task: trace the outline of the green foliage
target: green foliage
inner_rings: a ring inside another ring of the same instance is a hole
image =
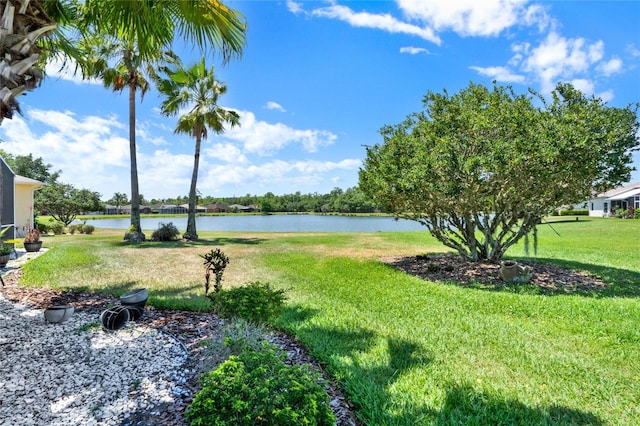
[[[158,228],[152,234],[151,240],[156,241],[172,241],[177,240],[180,234],[178,229],[172,222],[166,223],[158,223]]]
[[[214,292],[217,293],[221,290],[223,273],[229,262],[229,258],[218,248],[204,255],[199,255],[204,259],[205,275],[205,295],[209,293],[211,274],[215,274]]]
[[[261,283],[256,281],[243,286],[212,293],[207,296],[211,301],[213,310],[219,315],[225,317],[239,317],[256,323],[267,324],[269,323],[282,312],[286,298],[284,290],[278,289],[274,289],[267,283]]]
[[[234,425],[240,426],[269,425],[335,425],[335,417],[330,408],[328,395],[319,382],[319,374],[312,369],[296,365],[290,366],[284,362],[286,358],[283,352],[271,345],[265,344],[258,350],[247,347],[238,355],[233,355],[214,371],[207,373],[201,377],[201,389],[197,394],[185,414],[192,426],[211,426]]]
[[[47,225],[46,223],[46,232],[51,233],[55,235],[60,235],[64,232],[64,228],[65,228],[64,224],[58,221],[51,219]]]
[[[588,216],[590,212],[586,209],[568,209],[566,210],[562,210],[559,212],[561,217],[562,216]]]
[[[77,224],[72,224],[67,227],[67,231],[72,235],[77,231],[79,232],[79,228],[82,226]]]
[[[498,262],[509,248],[530,232],[540,219],[561,205],[570,205],[589,198],[593,192],[611,188],[629,180],[632,160],[631,152],[640,145],[636,106],[623,109],[608,107],[599,99],[588,99],[569,84],[559,84],[552,94],[553,102],[549,104],[542,98],[515,94],[511,88],[494,85],[493,90],[472,83],[455,95],[428,92],[424,99],[424,112],[413,114],[400,124],[381,128],[384,144],[367,147],[367,156],[359,175],[361,189],[395,215],[420,222],[441,242],[472,261]]]
[[[7,255],[11,253],[14,249],[13,245],[10,244],[0,243],[0,255]]]
[[[61,222],[66,226],[75,220],[77,216],[85,212],[92,211],[104,211],[104,205],[100,200],[100,194],[86,189],[78,189],[69,184],[53,184],[45,186],[36,193],[36,198],[35,202],[37,210],[46,210],[55,219]]]
[[[89,224],[83,224],[79,229],[80,232],[89,235],[91,234],[95,231],[95,227],[93,225]]]

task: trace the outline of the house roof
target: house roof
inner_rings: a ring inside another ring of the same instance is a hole
[[[41,187],[44,186],[44,183],[40,181],[26,177],[18,175],[15,175],[14,182],[15,185],[19,185],[32,186],[36,188],[36,189]]]
[[[617,188],[598,194],[597,198],[604,198],[616,200],[617,199],[624,199],[635,195],[640,194],[640,182],[635,182],[622,187]]]

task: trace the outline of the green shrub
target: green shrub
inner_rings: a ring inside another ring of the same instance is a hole
[[[67,230],[69,234],[74,235],[77,230],[82,226],[80,225],[74,224],[67,226]]]
[[[268,425],[335,425],[335,418],[330,408],[330,398],[319,382],[320,378],[318,373],[310,368],[296,365],[290,366],[285,363],[286,357],[282,351],[266,343],[259,351],[248,347],[237,356],[233,355],[216,369],[203,375],[200,380],[202,388],[195,396],[185,415],[192,426],[217,425],[235,425],[239,426]]]
[[[64,231],[64,224],[60,222],[56,221],[54,221],[47,224],[46,228],[46,232],[48,233],[52,233],[55,235],[61,235]]]
[[[83,224],[80,229],[80,232],[88,235],[92,234],[94,232],[95,228],[93,225],[89,224]]]
[[[272,289],[268,283],[252,282],[245,286],[233,288],[206,295],[211,300],[213,310],[219,315],[223,317],[239,317],[253,322],[267,324],[273,319],[281,313],[286,298],[283,290]]]
[[[240,318],[235,318],[224,322],[222,333],[214,333],[213,337],[202,341],[199,349],[200,353],[198,366],[196,366],[197,370],[200,374],[213,370],[232,355],[238,355],[247,347],[259,350],[266,341],[267,330],[259,325],[252,323]]]
[[[568,210],[564,210],[560,211],[560,215],[563,216],[588,216],[590,212],[586,209],[566,209]]]
[[[156,241],[170,241],[177,240],[180,234],[178,229],[172,222],[166,223],[160,222],[157,228],[152,234],[151,240]]]

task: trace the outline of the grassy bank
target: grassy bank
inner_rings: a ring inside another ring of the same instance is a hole
[[[425,281],[401,273],[379,262],[379,257],[413,255],[445,250],[426,233],[319,234],[203,233],[201,243],[122,243],[122,231],[97,231],[95,235],[54,236],[43,239],[51,250],[25,266],[24,284],[106,291],[118,294],[143,285],[149,289],[151,303],[159,306],[204,309],[202,260],[197,256],[219,246],[232,260],[225,273],[225,287],[258,280],[286,289],[289,299],[285,313],[278,320],[278,326],[297,336],[341,383],[357,406],[358,416],[369,425],[460,424],[632,424],[640,421],[640,376],[640,308],[637,300],[640,293],[640,254],[631,235],[638,235],[640,221],[582,219],[541,225],[537,260],[594,272],[612,284],[605,292],[560,295],[538,294],[530,289],[486,290]],[[507,254],[516,258],[525,257],[524,247],[516,247]]]

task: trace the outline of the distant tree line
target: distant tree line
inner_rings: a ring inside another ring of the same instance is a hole
[[[247,206],[253,205],[257,207],[264,213],[290,212],[305,213],[373,213],[381,211],[380,207],[369,197],[364,194],[358,187],[345,189],[335,188],[328,194],[311,193],[303,194],[299,191],[292,194],[276,195],[269,191],[262,196],[249,194],[242,196],[225,197],[199,196],[197,201],[199,206],[205,206],[215,204],[231,205],[236,204]],[[189,196],[185,195],[173,198],[145,200],[143,195],[139,201],[141,205],[174,204],[179,205],[188,203]],[[123,194],[117,192],[111,199],[107,200],[107,204],[119,206],[123,205]]]

